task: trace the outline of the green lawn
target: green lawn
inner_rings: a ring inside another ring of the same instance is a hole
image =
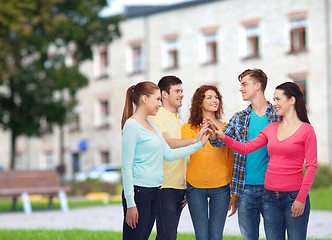
[[[95,231],[79,230],[75,229],[73,230],[61,230],[63,231],[55,230],[0,230],[1,240],[69,240],[67,239],[74,240],[81,240],[85,239],[94,240],[117,240],[122,239],[122,233],[118,232],[104,231]],[[178,234],[178,240],[191,240],[195,239],[193,234]],[[227,240],[240,240],[242,237],[225,236],[224,239]],[[152,233],[149,240],[155,239],[155,233]]]
[[[107,203],[106,203],[101,200],[69,200],[68,202],[69,208],[89,207],[90,206],[99,206],[113,204],[118,204],[121,202],[119,201],[111,201]],[[0,212],[3,211],[9,211],[11,210],[12,202],[9,200],[1,200],[0,198]],[[46,202],[31,202],[32,208],[34,210],[38,210],[47,209],[48,207],[48,203]],[[23,211],[23,206],[21,201],[17,201],[17,211]],[[60,209],[60,205],[58,202],[54,202],[56,203],[53,203],[52,209]]]
[[[75,240],[80,240],[87,239],[92,240],[96,239],[101,240],[117,240],[122,238],[122,233],[118,232],[104,231],[91,231],[74,229],[72,230],[4,230],[0,229],[1,240],[68,240],[66,239]],[[322,210],[332,210],[332,188],[324,188],[316,190],[310,190],[311,209]],[[105,204],[102,200],[69,200],[68,204],[70,208],[86,207],[91,206],[100,206]],[[11,207],[11,201],[7,199],[7,200],[0,199],[0,213],[10,211]],[[32,206],[33,210],[47,209],[48,202],[32,202]],[[194,234],[178,234],[178,240],[194,240]],[[240,240],[242,237],[226,236],[225,235],[224,240]],[[22,203],[18,201],[17,206],[17,211],[23,211]],[[53,208],[60,209],[59,203],[54,203]],[[111,201],[106,204],[119,204],[119,201]],[[155,233],[152,233],[150,239],[155,239]]]
[[[332,200],[331,202],[332,196],[332,188],[324,188],[316,190],[311,190],[309,194],[310,197],[311,209],[320,210],[332,210]]]
[[[69,240],[67,239],[74,240],[82,240],[86,239],[93,240],[117,240],[122,239],[122,233],[118,232],[106,231],[91,231],[74,229],[72,230],[0,230],[1,240]],[[178,234],[178,240],[195,240],[194,234]],[[240,240],[242,237],[234,236],[224,236],[224,240]],[[155,233],[152,233],[149,240],[154,240],[156,235]],[[314,240],[324,240],[322,239],[316,239],[308,238]]]
[[[310,192],[311,209],[320,210],[332,210],[332,188],[320,188],[322,189],[312,190]],[[91,206],[99,206],[107,204],[117,204],[121,201],[111,201],[106,203],[101,200],[71,200],[69,199],[68,203],[70,208],[86,207]],[[10,211],[11,207],[11,200],[4,200],[0,198],[0,211]],[[43,209],[47,209],[49,203],[45,202],[32,202],[32,209],[34,210]],[[17,206],[17,211],[23,211],[22,202],[18,201]],[[54,203],[53,206],[54,209],[59,209],[60,207],[59,203]]]

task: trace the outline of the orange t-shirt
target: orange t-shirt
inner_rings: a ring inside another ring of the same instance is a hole
[[[208,140],[204,147],[196,152],[190,156],[190,161],[186,176],[187,181],[193,186],[197,188],[215,188],[224,186],[230,183],[231,179],[233,160],[233,151],[227,147],[218,148],[216,147],[212,147]],[[197,136],[200,130],[200,127],[196,127],[187,123],[183,125],[181,130],[182,134],[182,139],[193,138]]]

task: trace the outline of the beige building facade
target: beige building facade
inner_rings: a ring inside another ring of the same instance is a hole
[[[223,96],[225,114],[222,119],[227,122],[234,113],[245,108],[249,104],[242,101],[237,76],[247,68],[261,68],[269,77],[266,93],[267,99],[272,102],[274,88],[279,84],[286,81],[293,81],[299,84],[305,95],[310,120],[316,131],[318,142],[319,162],[330,163],[329,158],[329,124],[328,108],[331,91],[331,79],[330,74],[332,49],[331,34],[332,30],[331,15],[328,22],[327,13],[332,11],[332,0],[267,0],[263,2],[258,0],[200,0],[162,7],[127,7],[127,19],[120,24],[122,36],[107,46],[93,46],[94,59],[81,65],[81,70],[90,80],[90,85],[77,94],[77,105],[73,110],[73,120],[64,129],[65,162],[68,175],[77,170],[82,170],[107,161],[119,166],[121,161],[121,133],[120,124],[126,89],[139,81],[148,80],[157,83],[163,75],[175,75],[181,78],[183,82],[184,94],[183,107],[179,110],[182,121],[187,122],[191,97],[196,89],[203,84],[215,84]],[[17,159],[19,168],[50,168],[58,165],[60,149],[59,129],[55,129],[53,133],[45,136],[41,139],[19,138]],[[1,133],[2,143],[0,164],[6,168],[9,164],[8,149],[9,133]]]

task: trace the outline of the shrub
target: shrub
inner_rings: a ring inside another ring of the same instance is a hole
[[[80,196],[84,195],[88,193],[97,192],[106,192],[112,195],[118,194],[118,188],[117,184],[113,184],[105,182],[100,181],[97,179],[90,179],[90,178],[83,182],[79,182],[73,181],[68,184],[71,188],[71,192],[69,192],[70,197],[71,196]]]
[[[327,165],[323,164],[318,164],[318,167],[316,176],[312,186],[313,189],[321,188],[326,187],[331,187],[332,185],[332,168]]]

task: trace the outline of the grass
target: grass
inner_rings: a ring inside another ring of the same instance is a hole
[[[310,195],[311,209],[316,210],[328,210],[332,211],[332,188],[321,188],[319,189],[315,189],[310,191]],[[94,206],[99,206],[113,204],[117,204],[121,202],[121,200],[111,200],[107,202],[100,200],[86,200],[84,199],[80,200],[76,200],[68,199],[69,208],[74,208]],[[11,210],[11,199],[0,200],[0,212],[9,211]],[[31,202],[33,210],[43,210],[48,208],[48,202]],[[23,211],[22,201],[17,201],[17,211]],[[60,205],[58,202],[54,202],[52,208],[53,209],[60,209]]]
[[[41,229],[33,230],[14,230],[0,229],[1,240],[65,240],[69,239],[74,240],[90,239],[92,240],[96,239],[101,240],[115,240],[122,239],[122,232],[102,231],[92,231],[76,229],[68,230],[45,230]],[[328,210],[332,211],[332,188],[321,188],[321,189],[310,190],[310,195],[311,209],[320,210]],[[68,203],[70,208],[74,208],[94,206],[99,206],[113,204],[119,204],[120,200],[112,200],[106,203],[101,200],[77,200],[69,199]],[[7,212],[11,210],[11,203],[10,199],[0,200],[0,212]],[[31,202],[33,210],[42,210],[48,208],[48,202]],[[178,240],[191,240],[195,239],[194,234],[178,234]],[[224,240],[240,240],[242,237],[234,236],[224,236]],[[18,201],[17,204],[17,211],[23,211],[22,202]],[[59,202],[54,202],[52,209],[59,209],[60,207]],[[155,239],[155,233],[153,232],[150,237],[149,240]],[[321,239],[314,239],[317,240],[323,240]]]
[[[72,240],[80,240],[84,239],[95,240],[117,240],[122,239],[122,232],[102,231],[90,231],[84,230],[74,229],[72,230],[60,230],[62,231],[56,230],[0,230],[1,240],[65,240],[69,239]],[[195,239],[194,234],[178,234],[178,240],[191,240]],[[242,237],[226,236],[223,238],[226,240],[240,240]],[[156,234],[152,233],[149,240],[155,239]]]
[[[310,199],[311,209],[320,210],[332,210],[332,200],[331,202],[332,196],[332,188],[320,188],[322,189],[312,190],[310,192]]]
[[[68,200],[69,209],[70,208],[78,208],[82,207],[99,206],[107,205],[112,204],[118,204],[122,202],[117,200],[115,201],[111,200],[108,202],[106,202],[102,200],[86,200],[82,199],[84,200]],[[11,210],[12,204],[11,200],[7,199],[5,200],[1,200],[0,203],[0,212],[4,212],[9,211]],[[38,202],[31,202],[32,209],[35,210],[43,210],[48,209],[48,202],[42,202],[36,201]],[[17,210],[15,211],[23,211],[23,205],[21,201],[17,201]],[[52,209],[60,209],[60,205],[59,202],[54,202],[52,206]]]
[[[95,240],[117,240],[122,239],[122,232],[102,231],[92,231],[76,229],[71,230],[0,230],[1,240],[68,240],[66,239],[75,240],[80,240],[84,239]],[[178,234],[178,240],[195,240],[194,234]],[[239,240],[243,238],[236,236],[224,236],[224,240]],[[154,240],[156,235],[154,232],[150,235],[149,240]],[[324,240],[322,239],[318,239],[308,238],[314,240]]]

